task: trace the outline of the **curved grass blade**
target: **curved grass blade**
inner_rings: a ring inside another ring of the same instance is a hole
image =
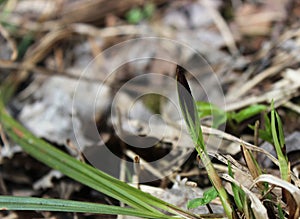
[[[290,217],[292,218],[299,218],[300,216],[300,189],[296,186],[290,183],[283,179],[281,179],[270,174],[262,174],[264,175],[260,175],[254,182],[254,183],[265,182],[275,185],[282,188],[290,194],[293,200],[289,200],[287,203],[287,205],[289,208]]]
[[[179,101],[182,113],[185,121],[188,127],[188,129],[194,142],[198,146],[204,151],[205,150],[205,146],[204,142],[201,128],[200,124],[200,120],[198,114],[195,102],[192,95],[191,90],[184,74],[185,70],[180,66],[177,66],[176,73],[177,85],[177,89]]]
[[[203,138],[202,131],[200,123],[200,119],[196,109],[196,105],[189,86],[184,73],[185,70],[181,67],[177,66],[176,72],[177,86],[178,97],[182,113],[195,146],[196,151],[197,151],[208,174],[210,180],[212,184],[217,191],[222,203],[225,212],[228,218],[230,219],[234,217],[234,212],[227,194],[227,192],[222,184],[222,182],[213,165],[208,155],[205,143]]]
[[[242,189],[238,187],[235,183],[231,183],[231,186],[233,193],[234,200],[237,207],[239,211],[243,211],[244,207],[243,205],[243,201],[241,200],[243,200],[245,195],[242,190]],[[234,178],[234,175],[232,169],[231,164],[228,160],[228,173],[230,177]],[[240,197],[243,196],[242,198]]]
[[[281,176],[282,180],[290,181],[289,168],[288,159],[287,158],[285,146],[283,131],[282,124],[279,116],[274,107],[274,103],[272,101],[271,120],[271,131],[274,144],[278,159]]]
[[[238,123],[239,123],[247,119],[252,117],[253,116],[258,114],[263,111],[267,109],[267,106],[260,104],[254,104],[236,113],[231,113],[231,118],[237,122]]]
[[[5,132],[12,140],[23,148],[28,154],[52,168],[58,170],[67,176],[77,181],[94,189],[118,200],[125,203],[134,208],[142,210],[146,212],[155,213],[164,216],[158,209],[164,210],[176,215],[187,215],[191,218],[198,218],[198,216],[183,210],[175,206],[165,202],[149,194],[132,187],[125,183],[87,164],[81,162],[51,145],[47,142],[35,136],[9,115],[4,106],[4,100],[8,100],[13,92],[12,86],[14,87],[12,83],[7,83],[0,88],[0,121]]]
[[[23,210],[46,211],[71,212],[84,213],[104,214],[115,215],[126,215],[144,218],[155,218],[159,217],[164,218],[174,218],[169,216],[163,216],[159,214],[152,213],[137,209],[129,208],[100,204],[85,202],[65,200],[55,199],[51,199],[28,197],[1,196],[0,197],[0,202],[1,210]]]

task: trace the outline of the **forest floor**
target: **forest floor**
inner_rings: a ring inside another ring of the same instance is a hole
[[[280,170],[267,156],[277,156],[266,130],[272,102],[281,119],[285,140],[285,152],[294,178],[291,182],[297,186],[300,169],[300,21],[300,2],[293,0],[277,1],[271,0],[258,1],[250,0],[213,1],[205,0],[132,0],[112,1],[96,0],[92,1],[78,0],[0,0],[0,79],[2,84],[10,77],[15,76],[16,90],[6,107],[11,115],[34,134],[74,157],[95,167],[125,182],[133,183],[142,190],[185,209],[188,201],[202,197],[204,192],[211,186],[206,170],[199,160],[181,115],[176,87],[175,71],[177,65],[183,66],[197,106],[198,113],[201,118],[203,137],[216,168],[220,175],[228,172],[227,161],[242,169],[248,165],[243,145],[249,149],[256,146],[265,152],[253,150],[253,156],[264,172],[280,177]],[[7,136],[1,125],[0,178],[0,194],[5,195],[68,199],[118,205],[119,201],[96,191],[66,176],[31,157]],[[21,218],[116,218],[121,216],[80,213],[66,213],[34,211],[1,211],[0,218]],[[224,214],[219,198],[211,201],[210,208],[205,205],[189,210],[197,214]],[[236,170],[236,179],[249,189],[253,181],[250,168],[247,176]],[[285,217],[293,214],[283,205]],[[229,184],[223,178],[225,187]],[[138,171],[135,162],[138,158]]]

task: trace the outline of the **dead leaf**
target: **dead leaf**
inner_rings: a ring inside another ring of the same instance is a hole
[[[255,184],[259,182],[267,182],[274,185],[278,186],[288,191],[292,196],[294,200],[295,204],[296,205],[290,206],[288,206],[291,214],[292,214],[294,219],[299,218],[300,210],[300,189],[294,185],[290,183],[272,175],[268,174],[262,174],[264,175],[260,175],[255,181]]]
[[[238,186],[242,188],[242,189],[246,194],[247,195],[251,202],[251,208],[254,214],[256,219],[264,219],[268,218],[268,216],[267,211],[263,204],[257,196],[257,195],[253,193],[239,182],[227,174],[223,174],[222,177],[223,178],[228,181],[234,183]]]

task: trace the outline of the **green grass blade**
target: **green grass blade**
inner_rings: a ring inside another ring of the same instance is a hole
[[[1,210],[24,210],[47,211],[72,212],[85,213],[103,214],[118,215],[128,215],[137,217],[148,218],[173,218],[169,216],[164,216],[160,214],[151,213],[137,209],[106,205],[86,202],[75,201],[55,199],[50,199],[27,197],[1,196],[0,196],[0,202]]]
[[[275,111],[273,102],[272,101],[271,121],[271,129],[274,145],[277,155],[279,163],[279,167],[281,175],[281,178],[284,180],[289,181],[289,167],[287,157],[285,153],[284,146],[284,138],[282,126],[279,116],[276,111]]]
[[[243,203],[240,197],[240,191],[241,191],[240,187],[239,187],[233,182],[232,181],[231,186],[235,203],[238,209],[242,212],[243,210]],[[231,164],[228,160],[228,173],[233,179],[234,177],[234,175],[232,169]]]
[[[264,113],[264,117],[265,129],[269,134],[270,132],[270,136],[272,131],[271,126],[271,122],[267,114],[268,113]]]
[[[221,125],[227,122],[227,113],[223,110],[221,109],[217,106],[213,104],[207,102],[197,101],[196,104],[198,115],[200,119],[208,116],[212,116],[213,122],[212,127],[217,128]]]
[[[181,67],[177,66],[176,72],[177,86],[177,90],[178,94],[179,102],[184,119],[187,125],[189,131],[194,143],[196,144],[196,147],[200,147],[202,149],[200,150],[205,150],[205,146],[204,142],[201,128],[200,123],[200,118],[199,118],[195,102],[192,95],[191,91],[185,76],[184,73],[185,70]]]
[[[247,119],[252,117],[252,116],[256,115],[264,110],[268,109],[267,108],[265,105],[257,104],[253,105],[252,105],[236,113],[232,113],[231,116],[232,119],[239,123]]]
[[[284,213],[280,203],[278,203],[277,206],[279,219],[285,219]]]
[[[284,148],[285,144],[285,138],[284,136],[282,123],[280,118],[277,112],[275,111],[276,120],[278,127],[279,145],[280,143],[281,148]]]
[[[50,167],[58,170],[77,181],[82,183],[119,200],[133,207],[156,212],[156,210],[136,197],[131,192],[133,189],[125,183],[121,184],[114,178],[106,174],[96,170],[95,171],[87,165],[71,157],[40,139],[36,138],[18,123],[11,119],[8,115],[1,112],[1,122],[4,129],[12,140],[21,146],[29,154]]]
[[[177,65],[176,73],[177,85],[177,89],[178,97],[182,113],[196,149],[208,174],[210,180],[215,189],[218,191],[219,199],[220,197],[225,213],[229,219],[233,218],[234,212],[229,199],[227,192],[222,184],[222,182],[213,165],[208,155],[204,141],[201,127],[200,123],[200,119],[197,112],[195,101],[192,95],[191,90],[184,74],[185,70],[181,67]]]
[[[271,123],[269,118],[266,112],[264,112],[263,115],[264,123],[263,121],[264,125],[264,129],[260,129],[258,130],[259,136],[262,140],[268,141],[269,143],[274,144],[273,140],[272,133]],[[253,130],[255,130],[255,126],[253,125],[249,125],[247,126]]]
[[[3,86],[0,90],[0,121],[6,133],[14,142],[18,144],[29,154],[38,160],[50,167],[58,170],[67,176],[77,181],[94,189],[118,200],[127,204],[132,207],[151,213],[161,213],[157,208],[173,213],[181,215],[184,214],[197,218],[196,216],[170,204],[130,186],[99,170],[87,164],[81,162],[56,148],[42,139],[36,137],[8,114],[5,109],[3,99],[3,97],[6,101],[12,92],[11,86]]]

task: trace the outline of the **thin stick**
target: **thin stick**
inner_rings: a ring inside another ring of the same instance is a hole
[[[141,168],[140,165],[140,158],[137,154],[137,156],[135,156],[133,160],[134,160],[134,170],[133,183],[136,187],[136,188],[140,189],[139,181],[140,169]]]
[[[261,96],[254,96],[244,97],[243,99],[239,99],[232,103],[227,104],[225,109],[226,111],[230,111],[240,109],[246,107],[250,105],[265,102],[270,103],[273,99],[276,107],[277,107],[283,104],[288,100],[294,97],[299,95],[300,91],[299,90],[299,85],[295,84],[292,84],[292,85],[285,87],[281,89],[275,89],[268,92]]]
[[[228,98],[235,98],[235,99],[242,96],[248,91],[256,85],[267,78],[274,75],[278,73],[286,67],[292,64],[290,60],[292,58],[290,57],[286,57],[290,59],[284,60],[284,62],[283,63],[270,67],[259,74],[258,74],[249,81],[244,84],[243,86],[238,88],[240,90],[237,92],[232,90],[228,96]],[[290,61],[287,61],[288,60]]]
[[[77,159],[84,163],[85,163],[85,161],[81,151],[77,148],[79,147],[76,147],[74,143],[69,139],[68,140],[67,138],[66,143],[67,148],[71,149],[73,152],[74,150],[77,155]]]
[[[224,20],[223,18],[218,11],[213,8],[211,4],[213,2],[206,0],[202,1],[201,1],[207,9],[209,13],[213,19],[217,27],[221,33],[224,39],[226,44],[232,55],[236,55],[239,54],[239,51],[235,43],[234,37],[233,36],[227,24]]]
[[[250,150],[259,152],[263,153],[273,162],[277,165],[279,164],[277,159],[275,157],[265,150],[249,143],[230,134],[224,132],[220,130],[211,128],[206,126],[201,126],[203,133],[215,135],[221,138],[227,139],[227,140],[235,142],[241,145],[241,144],[245,145],[246,148]]]
[[[292,110],[297,113],[300,114],[300,106],[295,104],[290,101],[289,101],[285,103],[284,102],[283,106],[291,110]]]
[[[258,119],[255,123],[254,130],[254,145],[257,146],[258,146],[259,138],[259,129],[260,123]],[[257,151],[253,152],[254,159],[257,160],[256,157],[257,159],[257,152],[255,152]]]
[[[0,22],[0,33],[6,40],[9,46],[11,47],[12,53],[10,57],[10,61],[11,60],[13,61],[17,59],[18,55],[18,51],[17,46],[15,42],[10,36],[8,32],[1,24]]]
[[[140,158],[140,163],[141,167],[145,168],[147,170],[155,176],[159,178],[159,179],[163,179],[165,176],[159,172],[159,171],[146,161],[144,159]],[[135,157],[138,156],[138,155],[133,152],[129,150],[126,150],[126,155],[130,158],[134,160]]]
[[[2,150],[4,149],[8,155],[9,158],[14,154],[11,152],[10,145],[3,130],[1,123],[0,125],[0,136],[3,143],[3,147],[5,148],[1,149],[1,148],[0,146],[0,150]],[[2,157],[1,159],[1,164],[2,162]]]

